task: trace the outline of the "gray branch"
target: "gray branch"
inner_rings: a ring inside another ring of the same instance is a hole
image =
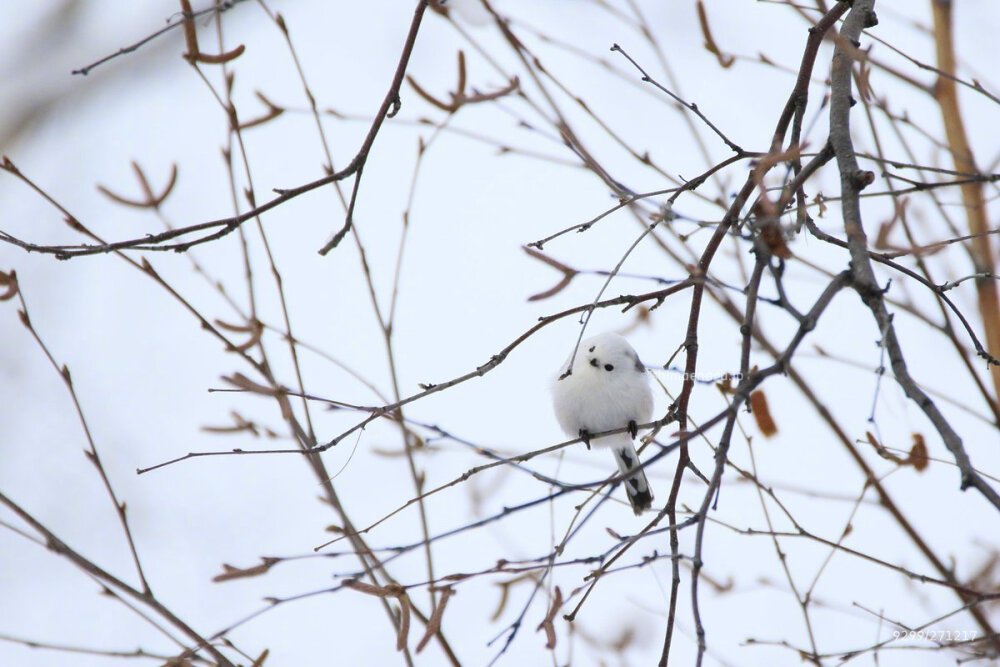
[[[961,489],[974,487],[1000,511],[1000,496],[975,470],[960,437],[932,400],[910,375],[893,323],[893,316],[887,309],[883,291],[876,282],[860,210],[860,191],[873,181],[874,175],[861,169],[856,158],[850,132],[850,110],[855,101],[851,94],[854,57],[862,30],[877,24],[877,18],[873,9],[876,0],[855,0],[852,10],[844,20],[836,46],[831,75],[830,142],[834,149],[841,178],[843,217],[850,255],[850,271],[854,288],[872,313],[883,336],[882,344],[887,352],[895,379],[908,397],[924,412],[953,456],[961,474]]]

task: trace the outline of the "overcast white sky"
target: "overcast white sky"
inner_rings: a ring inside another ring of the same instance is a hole
[[[213,584],[223,564],[253,566],[261,556],[310,555],[335,520],[314,477],[297,455],[206,458],[139,475],[134,471],[192,451],[292,446],[273,400],[206,390],[226,386],[219,377],[250,370],[203,330],[176,300],[117,256],[61,261],[0,244],[0,270],[15,269],[35,327],[59,364],[67,364],[110,478],[127,508],[146,573],[158,598],[198,630],[208,635],[266,606],[262,600],[322,589],[358,567],[352,557],[292,561],[259,578]],[[226,140],[226,121],[205,85],[182,59],[183,35],[177,30],[80,78],[69,72],[156,31],[178,8],[176,2],[12,1],[0,6],[0,151],[73,214],[107,240],[130,238],[163,229],[155,216],[117,205],[96,191],[99,184],[126,196],[139,196],[130,161],[138,161],[158,188],[176,162],[180,177],[162,213],[176,227],[231,215],[233,202],[220,150]],[[426,151],[412,204],[394,337],[401,394],[470,372],[544,316],[594,299],[604,279],[584,275],[552,300],[526,301],[556,282],[559,273],[525,255],[520,246],[597,215],[615,203],[607,188],[581,168],[521,154],[500,156],[490,143],[446,131]],[[82,452],[87,444],[61,379],[15,314],[16,302],[0,302],[0,488],[80,552],[131,583],[136,581],[126,544],[100,480]],[[262,218],[282,277],[295,334],[391,393],[386,358],[353,241],[322,257],[316,252],[344,219],[333,190],[321,188],[278,208]],[[640,35],[594,3],[571,0],[495,2],[560,80],[670,172],[690,178],[707,167],[678,111],[642,89],[531,37],[531,26],[621,66],[607,50],[616,41],[667,81]],[[736,587],[722,596],[703,585],[702,610],[710,648],[708,664],[771,665],[796,662],[788,649],[744,646],[747,638],[807,643],[802,618],[768,538],[742,536],[722,526],[765,528],[757,492],[729,472],[706,538],[705,574]],[[361,119],[324,122],[338,167],[352,158],[389,83],[412,13],[411,2],[278,2],[268,3],[284,15],[317,104]],[[0,534],[0,635],[108,650],[175,651],[171,643],[64,560],[6,528]],[[563,440],[551,412],[548,383],[576,340],[578,320],[569,317],[533,336],[492,373],[411,405],[406,415],[511,456]],[[283,36],[252,1],[225,14],[226,41],[248,45],[235,65],[234,93],[244,118],[261,112],[254,90],[290,110],[280,118],[244,134],[258,198],[320,177],[324,158]],[[760,478],[777,489],[810,531],[837,540],[865,483],[843,449],[785,377],[765,385],[781,432],[767,441],[745,417]],[[915,406],[886,378],[879,388],[876,425],[885,441],[908,448],[912,432],[924,433],[936,462],[922,475],[901,468],[884,482],[937,553],[966,577],[996,548],[997,516],[975,492],[961,493],[949,455]],[[747,150],[765,150],[794,74],[744,60],[724,71],[704,49],[693,2],[638,2],[665,49],[682,94]],[[250,653],[271,649],[268,665],[402,665],[385,614],[375,599],[343,590],[280,606],[239,627],[229,637]],[[822,573],[812,622],[822,651],[869,646],[882,636],[868,609],[917,625],[958,606],[954,595],[838,553]],[[651,664],[659,655],[671,574],[668,560],[603,581],[577,618],[573,652],[562,620],[558,662]],[[380,300],[387,305],[418,146],[433,130],[412,121],[443,116],[404,85],[400,116],[382,129],[365,170],[356,216]],[[877,386],[878,332],[854,295],[843,294],[827,314],[815,342],[858,367],[823,359],[807,345],[796,364],[855,439],[863,439]],[[379,422],[323,455],[358,526],[376,521],[414,496],[403,459],[397,430]],[[435,544],[438,576],[545,554],[572,517],[575,495]],[[960,404],[944,403],[981,471],[996,475],[1000,468],[996,427],[962,409],[987,414],[946,340],[902,314],[897,318],[916,377]],[[707,2],[717,42],[729,52],[797,67],[807,30],[802,18],[775,3]],[[232,235],[188,254],[156,253],[149,259],[171,286],[210,317],[234,323],[238,315],[192,268],[192,257],[245,309],[239,241]],[[499,651],[488,642],[516,618],[531,587],[514,587],[501,621],[490,622],[501,592],[495,576],[458,585],[443,626],[464,664],[485,664]],[[546,494],[547,487],[519,470],[486,472],[429,500],[433,535]],[[428,12],[408,72],[437,94],[454,86],[457,48],[467,52],[470,87],[491,91],[506,82],[450,25]],[[574,160],[548,128],[524,129],[525,106],[508,102],[461,110],[451,126],[562,161]],[[0,173],[0,229],[36,243],[80,243],[53,208],[8,174]],[[611,270],[640,231],[633,218],[618,213],[583,235],[570,235],[545,246],[550,255],[579,269]],[[1000,7],[988,0],[956,3],[962,71],[992,89]],[[934,571],[868,495],[855,519],[849,545],[922,574]],[[670,299],[629,338],[649,366],[660,367],[683,341],[689,298]],[[878,36],[929,63],[933,46],[910,21],[928,22],[927,2],[879,2]],[[710,377],[738,370],[739,329],[719,309],[707,309],[702,322],[700,373]],[[310,394],[362,405],[380,404],[378,397],[322,356],[302,351],[304,382]],[[626,535],[644,526],[621,502],[606,503],[565,558],[595,554],[614,544],[605,527]],[[611,473],[611,456],[576,447],[531,463],[531,469],[581,483]],[[636,192],[671,186],[641,167],[574,112],[601,161]],[[67,654],[0,641],[0,665],[130,665],[134,660]],[[452,440],[417,461],[432,488],[487,460]],[[963,93],[982,166],[997,171],[996,105]],[[500,664],[546,664],[540,598]],[[281,311],[256,230],[251,232],[261,320],[279,326]],[[686,277],[653,244],[642,243],[622,273],[676,280]],[[232,409],[281,433],[276,443],[204,433],[201,426],[230,424]],[[369,534],[371,545],[389,547],[419,540],[417,514],[407,509]],[[806,587],[828,553],[812,542],[785,540],[792,574]],[[683,666],[694,656],[693,624],[685,582],[673,656]],[[800,265],[790,268],[791,297],[807,309],[826,280]],[[327,440],[359,421],[354,413],[314,411],[320,440]],[[944,654],[889,650],[878,655],[882,665],[945,665]],[[794,252],[838,272],[842,259],[813,239],[801,238]],[[419,551],[393,561],[392,574],[404,584],[427,579]],[[691,413],[696,422],[721,410],[725,402],[710,385],[697,389]],[[932,136],[942,132],[930,100],[910,95],[907,109]],[[516,64],[490,25],[464,27],[514,71]],[[613,660],[587,643],[613,641],[627,626],[637,631],[632,647]],[[729,198],[746,174],[740,167],[702,189],[707,197]],[[786,341],[795,324],[761,305],[764,329],[778,342]],[[719,218],[719,209],[690,196],[677,204],[684,220]],[[612,309],[596,313],[588,330],[625,329],[635,317]],[[292,386],[293,371],[278,335],[268,334],[277,377]],[[719,277],[742,286],[735,243],[719,254]],[[648,472],[661,504],[668,494],[674,456]],[[818,84],[809,114],[814,149],[826,134]],[[614,281],[606,296],[652,290],[656,283],[625,276]],[[581,585],[589,567],[579,565],[553,575],[565,594]],[[664,535],[644,543],[625,562],[670,549]],[[932,208],[915,213],[929,237],[942,238]],[[977,324],[971,281],[954,298]],[[681,500],[696,507],[704,489],[692,475]],[[972,632],[972,618],[960,614],[935,627]],[[734,439],[733,460],[750,466],[746,439]],[[416,664],[446,664],[433,642]],[[931,81],[886,48],[873,53]],[[725,145],[705,134],[713,161],[729,156]],[[703,471],[712,465],[706,443],[691,446]],[[900,95],[894,81],[874,75],[875,90]],[[815,69],[818,82],[828,75],[829,50],[825,47]],[[891,215],[874,203],[866,214],[874,227]],[[676,394],[680,375],[662,371],[658,377]],[[864,449],[880,475],[896,468]],[[941,275],[942,281],[969,273],[960,263]],[[11,513],[0,511],[0,521],[25,529]],[[920,161],[942,160],[924,143]],[[428,595],[421,588],[412,597],[426,611]],[[205,22],[200,33],[210,45],[215,29]],[[911,293],[919,307],[930,309],[926,295]],[[817,223],[836,232],[833,214]],[[658,390],[657,415],[670,403]]]

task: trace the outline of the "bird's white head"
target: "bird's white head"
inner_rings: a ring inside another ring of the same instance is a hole
[[[624,337],[612,332],[607,332],[582,341],[574,359],[571,375],[579,375],[578,379],[599,375],[603,378],[610,379],[616,374],[621,375],[622,371],[641,372],[645,370],[636,352]],[[560,375],[565,375],[569,361],[561,369]]]

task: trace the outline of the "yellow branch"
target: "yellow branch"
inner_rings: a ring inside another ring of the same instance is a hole
[[[955,76],[957,72],[953,36],[952,0],[932,0],[937,67],[942,73],[935,84],[935,97],[942,113],[947,140],[956,170],[969,173],[979,173],[967,135],[959,105]],[[992,236],[983,232],[988,232],[987,210],[982,183],[970,182],[960,186],[970,233],[979,235],[971,240],[970,248],[975,274],[993,275],[995,271]],[[1000,306],[995,279],[979,276],[975,281],[979,311],[983,321],[987,351],[995,358],[1000,358]],[[996,397],[1000,397],[1000,367],[994,365],[990,368]]]

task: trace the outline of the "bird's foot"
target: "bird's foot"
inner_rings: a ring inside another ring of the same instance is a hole
[[[628,431],[633,440],[637,437],[638,426],[635,420],[630,420],[627,425]]]
[[[586,429],[579,429],[579,436],[580,438],[586,446],[589,451],[591,449],[590,438],[590,432]]]

